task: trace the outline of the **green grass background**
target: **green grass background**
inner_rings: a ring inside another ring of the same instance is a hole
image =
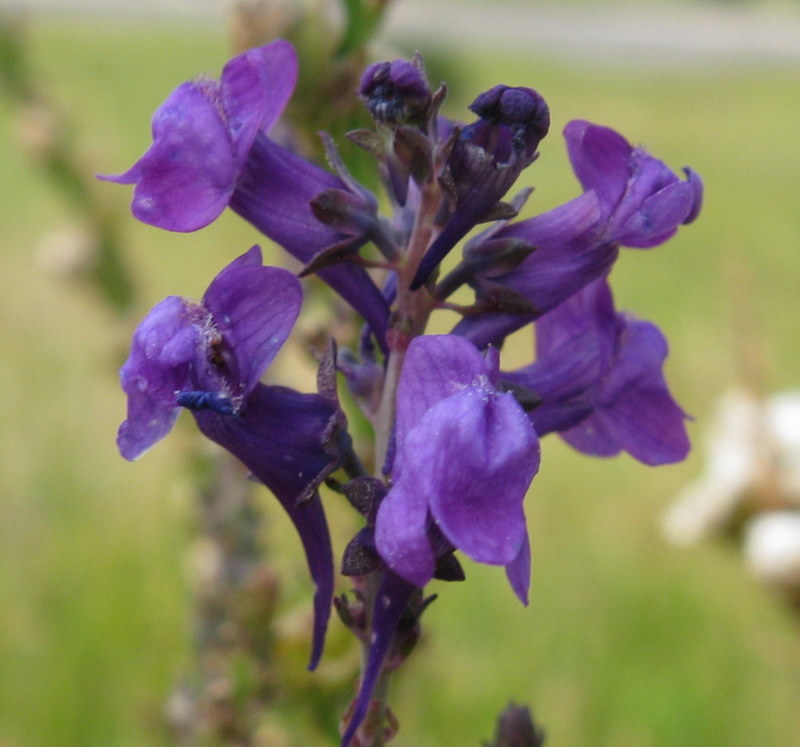
[[[158,727],[163,700],[190,659],[185,562],[193,524],[191,480],[186,457],[199,443],[187,423],[134,466],[118,457],[113,439],[125,405],[114,378],[134,323],[152,304],[171,292],[198,297],[216,270],[259,238],[231,215],[198,234],[172,236],[129,220],[125,229],[141,300],[133,319],[117,321],[83,288],[45,271],[35,250],[45,233],[68,222],[70,215],[17,143],[17,111],[5,100],[0,105],[0,320],[6,347],[0,363],[0,726],[1,747],[144,745],[164,743]],[[800,744],[800,626],[787,610],[747,577],[736,554],[716,544],[676,551],[659,536],[659,516],[676,492],[702,468],[702,447],[681,465],[650,470],[628,458],[590,461],[550,438],[543,444],[543,465],[526,502],[535,558],[531,606],[520,608],[499,569],[467,565],[468,582],[434,587],[441,597],[426,614],[427,637],[394,684],[392,705],[401,722],[398,746],[475,745],[491,734],[494,715],[511,699],[532,704],[555,746],[695,747]],[[537,186],[528,211],[544,210],[577,194],[558,132],[576,116],[614,127],[676,167],[689,163],[705,177],[708,199],[701,219],[666,246],[649,252],[625,251],[612,276],[619,304],[661,324],[671,342],[668,377],[680,403],[697,418],[689,427],[697,445],[716,396],[737,380],[738,308],[750,297],[767,350],[771,388],[795,387],[800,356],[796,342],[800,174],[796,119],[800,90],[799,70],[729,64],[655,68],[554,60],[505,50],[429,49],[430,62],[450,79],[450,112],[458,117],[471,96],[497,82],[533,85],[546,96],[553,114],[553,131],[525,180]],[[125,169],[149,142],[149,115],[177,83],[203,70],[216,74],[226,55],[224,31],[186,24],[145,25],[43,20],[31,25],[30,52],[39,80],[73,121],[88,170],[113,172]],[[308,595],[299,549],[279,513],[271,508],[269,536],[292,592],[286,612]],[[124,213],[129,196],[125,188],[97,186]],[[735,285],[730,268],[744,265],[753,278],[750,291]],[[302,684],[331,675],[325,664],[318,675],[293,674]]]

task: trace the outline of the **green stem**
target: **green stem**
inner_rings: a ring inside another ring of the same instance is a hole
[[[407,348],[413,338],[423,333],[435,302],[426,287],[411,292],[410,284],[425,253],[437,231],[433,224],[433,220],[438,210],[441,197],[440,187],[434,182],[430,182],[423,189],[419,208],[405,258],[398,268],[398,290],[397,307],[392,324],[387,334],[387,340],[390,350],[381,398],[376,419],[376,472],[380,473],[386,461],[390,439],[394,426],[397,388]]]

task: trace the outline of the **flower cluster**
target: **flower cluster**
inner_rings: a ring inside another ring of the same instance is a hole
[[[680,461],[689,450],[684,413],[671,397],[662,374],[667,344],[656,326],[615,310],[607,279],[621,246],[644,249],[660,245],[699,214],[702,182],[690,169],[682,180],[659,161],[606,127],[573,120],[564,131],[568,152],[583,192],[568,203],[529,219],[515,220],[529,193],[504,200],[522,171],[534,162],[551,123],[544,97],[531,88],[499,85],[479,95],[470,107],[475,119],[465,125],[440,115],[445,88],[430,90],[420,59],[376,63],[365,71],[358,91],[376,126],[348,136],[374,156],[394,212],[381,216],[377,198],[349,174],[329,137],[324,140],[333,172],[312,163],[269,134],[294,90],[298,61],[290,43],[278,41],[238,56],[226,64],[219,81],[201,80],[181,84],[153,116],[153,144],[131,169],[107,180],[134,185],[133,214],[144,222],[172,231],[193,231],[208,225],[228,207],[305,265],[301,275],[318,274],[363,320],[362,334],[322,361],[319,395],[259,382],[292,330],[303,300],[299,280],[287,270],[263,266],[258,247],[235,259],[215,278],[199,303],[172,296],[154,307],[137,329],[121,376],[129,413],[119,432],[119,451],[132,460],[168,433],[180,409],[189,409],[203,433],[242,461],[275,495],[296,526],[316,588],[312,669],[319,660],[333,597],[333,553],[318,488],[337,469],[348,479],[334,481],[365,521],[345,551],[341,571],[354,579],[363,615],[343,597],[335,600],[340,615],[369,648],[359,693],[344,726],[343,745],[351,742],[369,711],[374,686],[410,650],[419,616],[427,603],[419,593],[433,579],[464,579],[456,550],[475,561],[504,567],[513,592],[527,604],[531,559],[523,502],[540,463],[539,438],[553,431],[586,455],[611,456],[624,450],[647,465]],[[374,468],[370,474],[356,455],[336,393],[337,369],[375,430]],[[527,325],[535,327],[537,360],[517,370],[502,370],[499,351],[507,335]],[[430,315],[442,307],[459,312],[461,318],[448,335],[425,334]],[[475,294],[470,306],[455,305],[450,296],[465,285]],[[458,262],[448,258],[468,234]]]

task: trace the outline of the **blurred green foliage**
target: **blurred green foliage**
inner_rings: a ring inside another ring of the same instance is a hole
[[[134,314],[120,322],[79,287],[45,270],[38,247],[46,233],[67,224],[71,215],[18,145],[16,109],[5,99],[0,102],[0,228],[2,232],[0,318],[8,346],[0,368],[5,405],[0,436],[0,743],[8,747],[44,745],[155,745],[167,742],[160,727],[164,701],[189,660],[189,589],[184,570],[195,516],[187,453],[207,448],[186,423],[135,466],[124,463],[115,450],[114,435],[125,406],[114,377],[133,325],[152,304],[171,292],[197,297],[220,267],[260,238],[230,214],[196,235],[169,234],[123,219],[140,299]],[[441,597],[426,614],[427,639],[395,681],[391,704],[401,723],[398,745],[475,745],[492,733],[495,714],[511,699],[531,704],[554,745],[612,747],[742,747],[800,743],[796,704],[800,695],[800,628],[794,618],[744,575],[738,558],[717,545],[676,551],[659,538],[658,516],[674,494],[702,466],[702,448],[684,464],[652,471],[628,459],[592,462],[549,438],[527,507],[535,554],[531,608],[520,609],[499,569],[467,565],[467,583],[431,586]],[[472,95],[498,82],[536,86],[550,102],[555,125],[526,181],[538,187],[527,210],[541,211],[577,194],[558,132],[569,119],[581,117],[613,126],[675,167],[690,163],[706,180],[708,200],[702,218],[666,247],[650,252],[625,251],[613,275],[619,305],[662,325],[672,345],[668,375],[678,399],[698,420],[691,430],[697,444],[715,397],[737,378],[735,308],[743,299],[729,269],[744,262],[752,274],[757,323],[767,342],[772,387],[795,386],[800,363],[795,330],[800,183],[793,118],[800,91],[798,71],[725,65],[675,69],[560,62],[506,51],[449,48],[425,49],[436,83],[446,73],[451,93],[448,112],[460,117]],[[30,61],[38,78],[73,121],[88,171],[116,172],[126,168],[149,143],[148,116],[176,84],[204,70],[216,74],[227,55],[224,35],[200,25],[122,24],[41,21],[31,27]],[[287,745],[317,744],[290,690],[356,675],[356,654],[334,621],[329,658],[313,676],[305,671],[308,588],[301,552],[284,519],[266,495],[269,542],[276,550],[284,588],[283,625],[299,629],[284,698],[266,722],[275,733],[291,733]],[[353,521],[331,496],[335,542],[343,548]],[[322,687],[315,708],[326,709],[331,744],[342,703],[330,702]],[[108,186],[108,205],[124,214],[129,196],[124,188]],[[519,335],[519,362],[530,350],[530,341]]]

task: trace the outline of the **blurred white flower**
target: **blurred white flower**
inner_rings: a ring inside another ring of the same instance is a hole
[[[744,554],[749,569],[760,579],[771,584],[793,587],[800,587],[800,511],[772,511],[763,513],[753,518],[746,526],[744,538]]]
[[[764,508],[797,505],[800,509],[800,391],[783,392],[761,401],[753,395],[741,389],[727,391],[721,398],[707,438],[707,463],[703,475],[685,488],[665,514],[663,522],[664,533],[672,543],[686,545],[730,527],[735,518]]]

